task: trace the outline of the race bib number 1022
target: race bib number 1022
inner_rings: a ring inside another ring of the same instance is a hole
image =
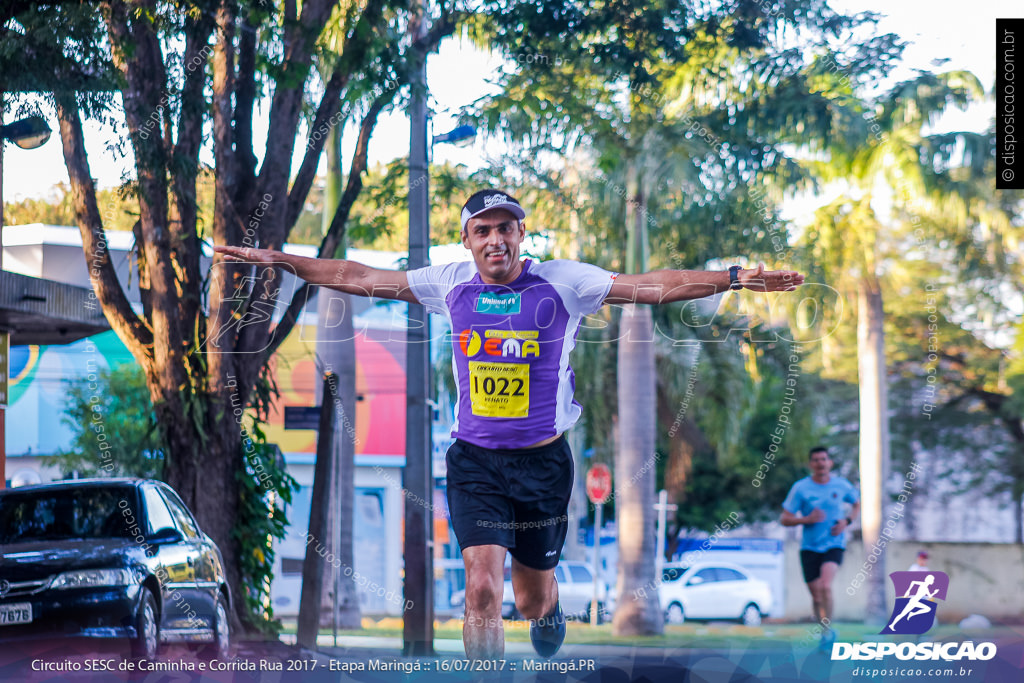
[[[529,363],[513,363],[469,361],[470,394],[472,414],[483,417],[523,418],[528,416],[529,406]]]

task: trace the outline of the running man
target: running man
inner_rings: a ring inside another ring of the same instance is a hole
[[[301,279],[349,293],[419,303],[447,318],[452,328],[453,369],[459,391],[452,435],[456,440],[447,453],[448,497],[451,519],[466,567],[464,645],[469,659],[499,659],[504,653],[504,639],[501,606],[505,552],[512,554],[512,580],[517,610],[531,622],[531,641],[540,656],[552,657],[564,641],[565,626],[554,575],[566,534],[568,504],[573,482],[573,459],[564,435],[582,413],[573,398],[574,376],[568,361],[583,316],[596,312],[605,303],[657,304],[705,297],[732,289],[791,291],[804,282],[798,272],[733,267],[719,272],[664,270],[632,275],[609,272],[593,265],[565,260],[540,262],[520,258],[520,246],[525,238],[525,209],[507,192],[487,188],[472,195],[461,210],[461,239],[474,261],[427,267],[408,272],[376,269],[351,261],[313,259],[253,248],[215,247],[216,251],[232,261],[288,264]]]
[[[905,617],[908,621],[918,615],[931,613],[932,608],[927,605],[923,604],[922,600],[932,598],[939,592],[939,588],[929,592],[928,588],[935,582],[934,574],[928,574],[924,580],[914,581],[909,584],[905,597],[909,599],[901,612],[888,627],[889,631],[894,631],[895,624]],[[918,587],[915,594],[915,586]]]
[[[835,641],[835,632],[831,627],[833,608],[832,584],[842,562],[846,541],[845,531],[851,525],[859,510],[859,496],[854,486],[846,478],[831,475],[833,463],[826,448],[818,445],[809,452],[809,467],[812,475],[801,479],[792,486],[783,504],[784,511],[779,519],[783,526],[803,526],[800,556],[804,578],[812,598],[812,611],[822,628],[821,644],[824,648]],[[852,504],[849,513],[843,514],[844,503]]]

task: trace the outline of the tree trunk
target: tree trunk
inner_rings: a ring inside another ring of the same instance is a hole
[[[623,309],[618,347],[618,401],[619,423],[614,478],[618,483],[616,509],[619,555],[617,589],[617,606],[613,621],[613,633],[618,636],[650,635],[663,633],[664,621],[655,587],[655,520],[654,515],[656,468],[651,463],[655,456],[655,375],[652,313],[647,305],[625,305]],[[635,169],[631,174],[629,199],[627,203],[628,271],[639,272],[645,268],[646,214],[643,194]]]
[[[355,583],[351,578],[354,574],[353,524],[355,497],[354,473],[356,405],[355,368],[356,359],[351,295],[320,287],[318,294],[318,336],[317,351],[328,372],[335,372],[338,377],[333,453],[336,479],[330,494],[331,504],[329,545],[335,550],[340,566],[333,569],[324,586],[325,625],[334,625],[335,592],[337,594],[337,624],[340,629],[357,629],[361,627],[361,612]],[[329,131],[325,148],[327,160],[327,175],[324,196],[323,228],[326,233],[342,194],[341,143],[340,124]],[[337,257],[345,258],[345,247],[343,241]],[[351,567],[353,572],[344,572],[344,567]]]
[[[649,466],[655,454],[654,365],[652,335],[653,324],[650,308],[643,305],[626,305],[623,310],[618,354],[619,431],[615,460],[615,480],[617,484],[616,510],[619,553],[617,591],[617,606],[613,621],[613,631],[616,636],[629,636],[659,634],[663,632],[663,619],[656,590],[655,561],[655,522],[654,515],[656,467]]]
[[[139,214],[136,247],[143,258],[139,281],[148,282],[147,303],[141,315],[132,308],[111,258],[87,155],[77,95],[69,90],[53,92],[74,205],[91,282],[107,320],[143,370],[165,440],[166,476],[222,551],[236,614],[245,609],[240,546],[250,540],[237,541],[239,513],[238,474],[243,471],[242,432],[234,411],[249,408],[262,369],[292,329],[306,301],[307,285],[295,291],[285,316],[274,326],[270,312],[279,295],[280,270],[227,262],[215,254],[207,293],[199,273],[200,255],[196,203],[196,182],[205,121],[211,123],[216,185],[212,226],[214,244],[273,248],[282,246],[305,202],[322,151],[324,127],[333,121],[351,75],[363,73],[387,36],[383,2],[369,0],[356,17],[316,111],[298,175],[291,171],[312,54],[337,2],[328,0],[285,3],[279,39],[284,51],[264,81],[256,36],[280,21],[248,3],[224,2],[183,20],[180,28],[164,25],[148,2],[102,3],[97,7],[106,30],[105,40],[117,79],[130,146],[135,161]],[[374,98],[363,119],[346,189],[321,246],[320,256],[331,258],[342,240],[349,212],[360,191],[369,142],[379,114],[395,96],[396,87]],[[251,118],[259,92],[255,83],[265,84],[269,99],[269,125],[257,176]],[[446,10],[424,46],[428,52],[455,29],[454,19]],[[180,64],[180,74],[169,80],[166,64]],[[354,389],[340,388],[342,395],[354,399]]]
[[[197,412],[200,402],[195,396],[183,392],[180,404],[155,403],[155,412],[166,445],[164,479],[186,501],[196,518],[201,521],[201,528],[216,544],[221,551],[231,593],[233,625],[237,628],[242,624],[238,615],[245,613],[244,587],[238,565],[239,547],[232,532],[237,522],[239,511],[238,476],[243,464],[241,457],[241,427],[233,418],[232,404],[242,406],[245,400],[245,391],[237,388],[234,400],[223,400],[217,396],[209,396],[205,402],[207,420]],[[224,482],[232,482],[226,496]]]
[[[862,502],[861,523],[865,558],[880,541],[885,506],[883,486],[889,463],[889,444],[887,379],[884,344],[884,311],[881,291],[876,280],[861,280],[858,291],[858,341],[860,408],[860,441],[859,458]],[[884,550],[878,556],[866,584],[868,595],[866,613],[866,624],[882,624],[887,617],[886,598],[887,577]]]

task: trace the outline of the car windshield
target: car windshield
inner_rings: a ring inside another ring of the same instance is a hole
[[[13,490],[0,497],[0,544],[8,544],[50,540],[130,537],[129,525],[123,511],[135,508],[133,488],[123,486],[111,487],[85,486],[77,488],[44,489],[20,492]]]

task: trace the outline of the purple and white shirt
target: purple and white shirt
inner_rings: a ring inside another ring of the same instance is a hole
[[[574,375],[569,363],[582,316],[598,311],[618,274],[587,264],[565,260],[535,262],[525,258],[521,274],[508,285],[488,285],[482,281],[474,262],[460,262],[409,271],[408,280],[413,294],[429,311],[446,315],[452,328],[453,366],[458,392],[452,436],[482,447],[511,449],[523,448],[566,431],[581,417],[581,406],[573,399]]]

